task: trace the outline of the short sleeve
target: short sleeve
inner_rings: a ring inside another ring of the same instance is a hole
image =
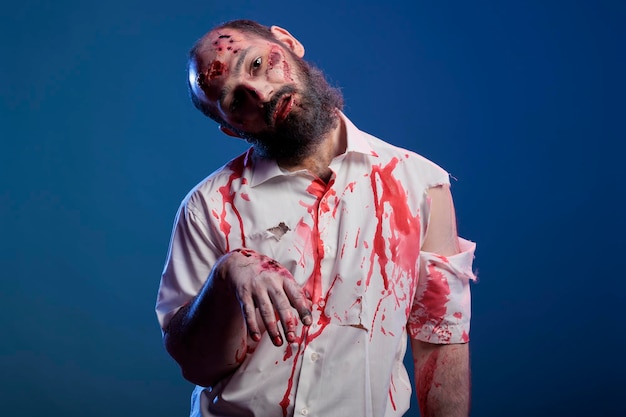
[[[209,237],[209,226],[197,213],[191,201],[186,200],[181,206],[177,214],[175,221],[165,266],[162,275],[156,305],[156,313],[162,329],[166,329],[171,319],[180,308],[191,300],[200,290],[221,252]]]
[[[471,311],[470,282],[476,279],[472,267],[476,244],[459,237],[460,253],[448,257],[424,251],[420,253],[420,273],[415,297],[407,325],[407,330],[412,338],[426,342],[438,344],[464,343],[469,341],[469,334]]]

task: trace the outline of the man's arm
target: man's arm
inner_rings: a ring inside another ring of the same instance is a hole
[[[416,393],[422,417],[465,417],[469,416],[470,396],[470,382],[469,347],[467,343],[451,344],[447,345],[426,343],[412,338],[411,343],[415,373]],[[456,219],[451,195],[448,185],[431,188],[428,193],[431,200],[430,220],[428,226],[427,233],[422,250],[445,256],[455,255],[460,252],[456,227]]]
[[[249,340],[259,341],[263,332],[267,330],[268,335],[276,346],[282,345],[283,339],[279,329],[280,324],[288,342],[294,342],[297,319],[293,311],[294,307],[304,324],[311,324],[310,311],[302,290],[288,271],[274,260],[249,250],[236,250],[225,255],[218,260],[198,295],[176,313],[170,322],[164,334],[164,342],[167,350],[180,366],[184,377],[191,382],[203,386],[211,386],[236,369],[243,361],[247,352]],[[281,323],[276,322],[277,315]]]
[[[465,417],[469,416],[470,394],[469,348],[467,343],[461,344],[440,345],[411,340],[415,372],[416,392],[422,417]]]

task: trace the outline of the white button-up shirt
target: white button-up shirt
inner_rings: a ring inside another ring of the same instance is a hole
[[[460,343],[468,340],[470,311],[469,280],[474,279],[471,268],[475,244],[460,239],[462,253],[447,258],[420,250],[429,220],[428,188],[448,183],[448,174],[432,162],[412,152],[395,147],[357,129],[345,116],[341,115],[347,131],[347,149],[329,164],[333,174],[327,185],[307,171],[286,172],[271,161],[259,158],[250,150],[211,175],[190,192],[179,209],[155,309],[163,329],[176,311],[198,293],[218,258],[231,250],[246,247],[273,258],[287,268],[313,298],[313,323],[309,328],[299,325],[297,342],[277,347],[266,336],[250,348],[241,366],[230,376],[213,387],[196,387],[192,396],[192,416],[335,416],[384,417],[401,416],[409,407],[411,391],[410,381],[403,363],[407,336],[434,343]]]

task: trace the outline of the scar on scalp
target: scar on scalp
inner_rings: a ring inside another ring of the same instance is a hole
[[[267,229],[267,231],[271,233],[276,239],[276,240],[280,240],[287,232],[291,230],[284,222],[280,222],[277,226]]]
[[[196,81],[199,87],[204,90],[209,82],[215,78],[222,75],[227,68],[225,64],[221,62],[216,60],[211,65],[206,71],[201,73],[197,75]]]

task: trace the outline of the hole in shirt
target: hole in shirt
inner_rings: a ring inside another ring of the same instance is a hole
[[[284,222],[280,222],[277,226],[267,229],[267,231],[271,233],[277,240],[280,240],[287,232],[291,230]]]

